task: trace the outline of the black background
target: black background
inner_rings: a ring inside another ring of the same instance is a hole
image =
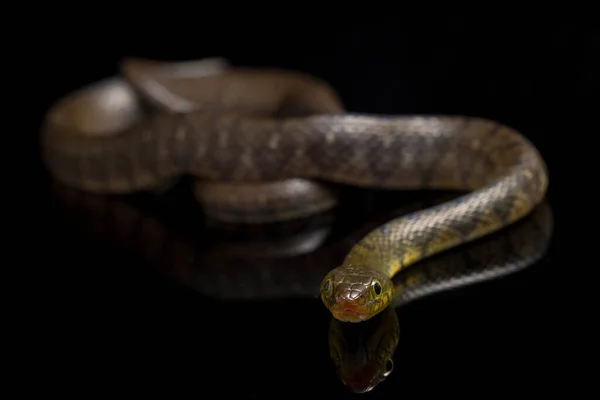
[[[163,15],[160,7],[152,18],[136,13],[63,10],[37,26],[30,84],[37,89],[32,130],[37,129],[44,112],[57,98],[85,84],[115,73],[118,60],[128,55],[173,61],[222,56],[234,65],[287,67],[320,76],[336,88],[350,111],[391,114],[436,113],[476,115],[499,120],[522,131],[538,147],[548,163],[551,179],[549,198],[555,214],[554,240],[545,260],[531,272],[509,279],[427,299],[399,311],[403,336],[396,357],[397,371],[372,394],[396,398],[435,395],[483,397],[499,391],[506,395],[559,395],[578,390],[580,361],[572,361],[573,352],[587,363],[586,351],[574,351],[582,329],[571,300],[582,278],[576,274],[593,262],[581,255],[582,246],[569,227],[583,215],[580,208],[589,206],[584,195],[576,210],[565,193],[581,185],[569,174],[579,166],[592,173],[582,154],[598,126],[586,124],[598,93],[598,32],[586,16],[557,18],[459,14],[399,13],[375,17],[322,17],[316,9],[302,14],[293,6],[287,11],[264,9],[259,19],[234,8],[213,12],[197,4]],[[317,300],[247,304],[234,307],[204,301],[197,293],[163,277],[133,253],[87,237],[54,209],[49,190],[49,177],[37,160],[39,187],[36,210],[43,216],[32,239],[41,245],[25,253],[32,263],[46,266],[42,275],[51,294],[38,305],[44,312],[42,338],[35,339],[44,347],[43,376],[52,376],[42,386],[75,393],[185,391],[197,396],[349,396],[335,375],[327,353],[326,332],[328,317]]]

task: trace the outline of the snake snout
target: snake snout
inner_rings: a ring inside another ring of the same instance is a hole
[[[365,297],[355,291],[342,291],[337,293],[331,306],[331,310],[336,317],[338,319],[342,321],[358,322],[366,319],[366,310],[364,309],[365,301]]]
[[[335,296],[335,301],[339,306],[344,305],[351,307],[359,306],[360,305],[364,305],[365,301],[364,291],[353,288],[345,288],[336,291]]]

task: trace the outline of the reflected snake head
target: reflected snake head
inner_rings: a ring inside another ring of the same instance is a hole
[[[333,318],[331,322],[328,339],[330,354],[336,368],[337,373],[343,383],[354,393],[362,393],[369,392],[386,379],[392,372],[394,367],[393,356],[399,341],[399,324],[395,309],[388,307],[381,313],[364,324],[345,324]]]
[[[323,279],[321,285],[321,300],[337,320],[344,322],[360,322],[368,320],[383,310],[389,303],[392,297],[393,285],[387,274],[374,269],[353,267],[344,265],[330,271]]]

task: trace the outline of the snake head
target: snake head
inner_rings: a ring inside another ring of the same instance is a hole
[[[392,297],[393,287],[391,280],[385,273],[374,269],[360,268],[349,266],[341,266],[329,272],[321,282],[321,298],[323,302],[337,320],[344,322],[361,322],[369,319],[383,310],[389,303]]]

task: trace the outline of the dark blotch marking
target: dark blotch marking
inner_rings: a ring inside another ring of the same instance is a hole
[[[463,186],[464,184],[466,187],[472,174],[476,169],[476,163],[479,161],[476,156],[471,156],[469,160],[469,165],[464,168],[460,170],[460,175]],[[490,140],[490,137],[494,136],[496,132],[500,131],[501,125],[496,123],[494,123],[484,136],[484,140]],[[490,165],[489,154],[489,150],[488,153],[482,156],[484,164]],[[465,129],[469,126],[470,122],[467,120],[465,123]],[[469,154],[469,150],[464,154]]]

